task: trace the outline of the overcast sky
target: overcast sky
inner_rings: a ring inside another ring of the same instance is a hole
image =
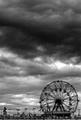
[[[21,108],[26,107],[32,108],[35,106],[39,106],[39,98],[43,88],[50,82],[56,80],[64,80],[72,84],[76,89],[79,96],[79,100],[81,100],[81,0],[22,0],[0,0],[0,55],[0,107],[7,106],[8,108],[21,107]],[[81,103],[79,103],[79,108],[81,104]]]

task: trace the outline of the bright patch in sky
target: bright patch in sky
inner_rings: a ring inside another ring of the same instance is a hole
[[[55,68],[59,70],[60,70],[67,66],[66,64],[59,61],[57,61],[53,63],[49,66],[52,68]]]

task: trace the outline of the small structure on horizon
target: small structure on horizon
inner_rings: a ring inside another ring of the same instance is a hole
[[[3,109],[3,116],[7,116],[7,108],[5,106]]]

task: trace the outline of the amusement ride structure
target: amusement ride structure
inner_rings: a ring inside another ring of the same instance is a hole
[[[55,118],[59,118],[61,117],[66,118],[64,117],[69,118],[70,118],[72,114],[76,111],[79,99],[78,101],[78,95],[75,89],[72,85],[67,82],[63,81],[61,81],[57,80],[59,81],[54,81],[50,83],[45,87],[44,88],[42,91],[41,95],[40,96],[40,107],[44,114],[43,115],[47,117],[51,116]]]

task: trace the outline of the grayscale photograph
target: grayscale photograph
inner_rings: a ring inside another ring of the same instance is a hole
[[[57,120],[81,120],[81,0],[0,0],[0,120],[9,120],[7,119],[14,120]]]

